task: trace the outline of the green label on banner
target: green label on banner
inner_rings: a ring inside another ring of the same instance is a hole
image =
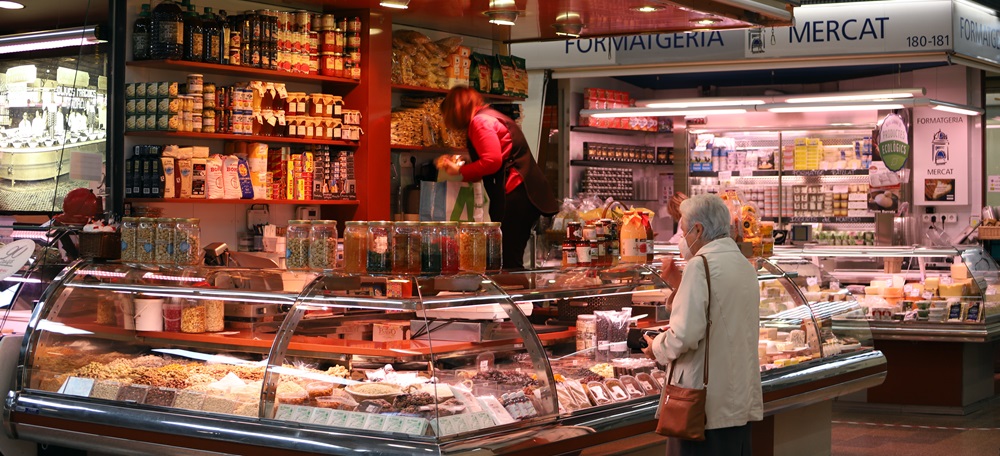
[[[898,171],[903,168],[909,155],[910,149],[908,142],[908,131],[902,117],[896,114],[890,114],[885,117],[880,127],[879,134],[878,151],[887,169],[891,171]]]

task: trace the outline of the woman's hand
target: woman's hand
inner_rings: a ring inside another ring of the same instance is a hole
[[[656,361],[655,355],[653,352],[653,348],[654,339],[647,334],[643,334],[643,338],[646,343],[646,347],[642,349],[642,353],[643,353],[650,359]]]
[[[661,277],[673,290],[677,290],[681,281],[683,270],[676,264],[676,260],[673,256],[663,261],[663,268],[661,271]]]
[[[454,155],[440,155],[435,161],[435,166],[440,170],[444,171],[450,175],[459,175],[462,162],[456,161]]]

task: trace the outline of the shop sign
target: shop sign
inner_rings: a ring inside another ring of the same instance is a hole
[[[888,114],[883,120],[879,127],[878,138],[878,151],[887,169],[894,172],[898,171],[903,168],[909,155],[908,130],[901,116],[897,114]]]
[[[969,181],[968,153],[969,117],[961,114],[953,114],[922,107],[913,109],[913,166],[915,205],[968,205]]]
[[[994,63],[1000,64],[1000,18],[996,17],[996,12],[981,6],[960,1],[955,3],[955,9],[953,17],[954,21],[953,25],[955,36],[954,48],[957,53]]]
[[[944,51],[952,50],[951,24],[943,19],[951,16],[951,0],[931,0],[927,1],[892,1],[854,2],[847,4],[813,5],[794,8],[795,26],[745,30],[748,35],[745,56],[749,58],[767,58],[784,57]]]
[[[603,38],[585,38],[557,41],[511,44],[511,54],[525,59],[527,69],[548,69],[616,65],[616,50],[614,44],[608,36]],[[618,38],[632,38],[632,36]]]

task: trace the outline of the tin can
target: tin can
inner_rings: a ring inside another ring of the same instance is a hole
[[[298,10],[294,12],[295,17],[294,20],[294,31],[299,32],[308,32],[310,28],[311,24],[310,15],[308,11],[302,10]]]
[[[354,33],[360,33],[361,29],[361,21],[359,17],[354,17],[348,21],[347,31]]]
[[[330,29],[335,28],[335,18],[333,14],[322,14],[320,25],[321,29]]]
[[[346,41],[345,45],[349,48],[360,48],[361,44],[361,37],[359,33],[349,32],[346,36]]]

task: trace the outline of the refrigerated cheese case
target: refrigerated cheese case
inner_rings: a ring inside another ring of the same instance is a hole
[[[546,324],[532,312],[556,306],[585,314],[624,307],[658,308],[670,291],[654,269],[642,266],[414,278],[215,268],[157,268],[78,262],[65,269],[40,299],[21,345],[15,379],[5,405],[5,430],[15,438],[112,453],[139,451],[248,454],[269,448],[290,453],[352,454],[362,450],[371,454],[528,454],[541,448],[557,453],[582,448],[604,433],[633,434],[650,431],[664,376],[660,366],[627,349],[619,332],[608,345],[578,331],[574,324]],[[835,334],[828,317],[815,314],[789,276],[772,263],[761,263],[761,287],[780,286],[783,312],[761,320],[761,362],[767,413],[827,399],[879,383],[884,376],[885,358],[871,347],[871,336],[862,325],[850,325],[849,334]],[[646,318],[639,319],[639,327],[658,324]]]

